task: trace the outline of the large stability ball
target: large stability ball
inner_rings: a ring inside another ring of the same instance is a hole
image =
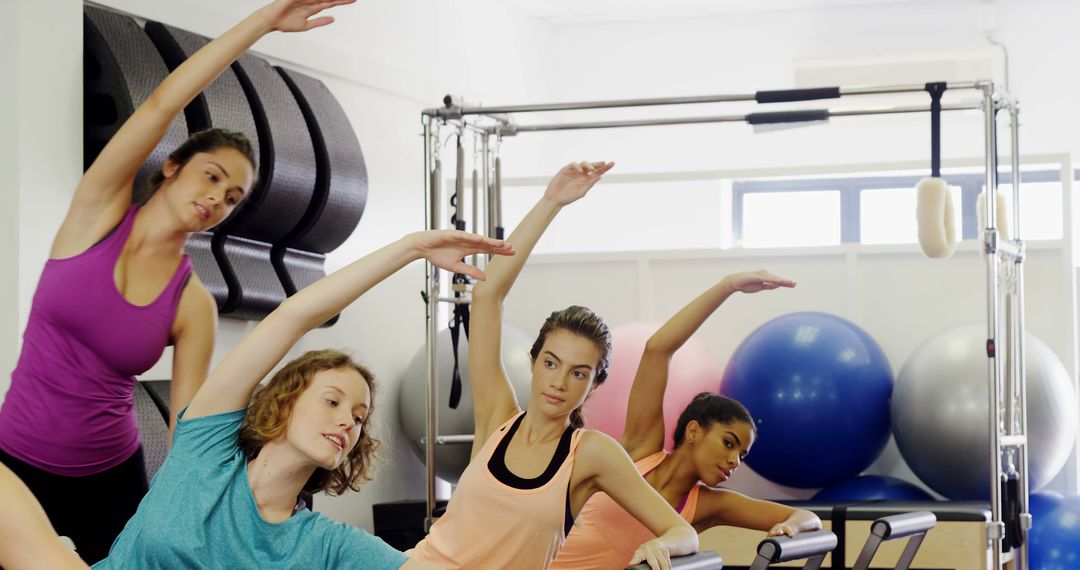
[[[437,336],[438,414],[438,435],[470,435],[474,433],[472,389],[467,366],[467,342],[463,330],[460,336],[458,360],[463,386],[461,399],[456,410],[448,407],[453,371],[453,351],[449,330],[441,330]],[[400,383],[399,411],[404,431],[413,449],[422,462],[425,457],[425,448],[421,441],[426,435],[427,379],[427,352],[422,345],[409,365]],[[524,409],[530,396],[531,370],[530,350],[533,340],[518,329],[503,325],[502,352],[503,363],[519,403]],[[471,443],[454,443],[436,446],[436,473],[438,477],[455,484],[470,461]]]
[[[876,342],[858,326],[838,316],[817,312],[799,312],[775,318],[752,332],[736,349],[725,371],[720,393],[743,402],[754,418],[758,429],[757,440],[746,461],[755,472],[778,484],[803,488],[825,487],[856,476],[871,464],[884,449],[889,435],[889,399],[892,388],[893,374],[887,358]]]
[[[986,330],[982,326],[966,325],[947,330],[926,341],[911,354],[898,375],[891,406],[893,430],[899,451],[915,474],[935,491],[953,500],[985,500],[989,498],[989,434],[987,357],[985,352]],[[1056,355],[1041,341],[1029,334],[1025,343],[1028,412],[1027,419],[1029,454],[1028,460],[1030,489],[1035,491],[1047,484],[1064,466],[1076,435],[1078,407],[1068,373]]]
[[[895,477],[875,475],[864,475],[824,488],[812,497],[814,501],[854,501],[863,500],[870,501],[874,500],[897,501],[934,501],[934,497],[916,485]]]
[[[607,380],[590,398],[585,407],[586,427],[600,430],[617,439],[621,437],[625,425],[627,406],[631,389],[646,342],[658,329],[660,325],[655,323],[633,323],[614,328],[612,332],[614,347]],[[665,449],[673,449],[673,433],[678,418],[683,410],[698,393],[705,392],[716,393],[720,386],[722,367],[701,342],[691,338],[674,355],[669,365],[669,377],[663,405],[665,432]]]
[[[1033,570],[1074,570],[1080,567],[1080,495],[1067,495],[1034,493],[1030,495],[1029,508],[1033,518],[1033,526],[1029,533],[1029,567]]]

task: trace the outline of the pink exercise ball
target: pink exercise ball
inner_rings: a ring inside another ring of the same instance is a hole
[[[640,322],[617,327],[612,331],[614,348],[608,378],[589,399],[585,406],[586,427],[602,431],[618,440],[624,429],[628,399],[641,356],[647,341],[661,325],[656,323]],[[673,446],[673,434],[678,417],[696,394],[703,392],[718,393],[721,381],[723,369],[702,343],[692,338],[675,353],[669,367],[669,377],[663,405],[665,430],[665,449],[671,450]]]

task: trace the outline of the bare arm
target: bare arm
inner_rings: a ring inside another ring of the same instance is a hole
[[[215,300],[193,273],[185,288],[179,304],[174,343],[172,380],[170,384],[170,414],[169,418],[170,440],[176,425],[176,416],[178,412],[188,406],[207,378],[215,340],[217,325],[217,313]]]
[[[613,163],[596,162],[592,163],[573,163],[562,168],[550,182],[544,195],[509,236],[508,241],[517,252],[515,256],[493,259],[487,267],[488,280],[473,287],[468,360],[470,380],[473,386],[475,436],[472,451],[474,457],[490,434],[518,410],[513,391],[502,364],[501,350],[502,304],[537,242],[561,208],[581,198],[612,167]]]
[[[401,570],[440,570],[440,568],[436,566],[414,559],[410,559],[406,563],[401,566]]]
[[[438,267],[484,279],[484,273],[460,261],[465,257],[477,253],[511,254],[513,249],[501,241],[459,231],[429,231],[412,234],[390,244],[313,283],[286,300],[241,341],[212,372],[194,398],[184,417],[188,419],[236,410],[246,406],[255,387],[304,334],[325,322],[384,279],[415,259],[426,258]]]
[[[139,168],[164,136],[174,118],[227,67],[264,35],[272,31],[305,31],[331,23],[334,19],[327,17],[308,19],[329,7],[351,3],[356,0],[336,0],[325,2],[310,0],[278,0],[256,11],[195,53],[169,75],[125,122],[88,169],[77,187],[68,212],[54,241],[51,256],[55,258],[67,257],[85,250],[121,219],[131,199],[133,181]]]
[[[0,464],[0,548],[0,567],[16,570],[37,568],[76,569],[88,568],[71,549],[64,545],[51,525],[43,509],[27,487],[4,465]]]
[[[752,498],[729,489],[703,489],[696,516],[695,527],[701,532],[713,526],[726,525],[765,531],[771,536],[787,535],[792,536],[798,533],[819,530],[822,526],[818,516],[807,510],[797,509],[774,502]]]
[[[698,550],[698,534],[663,498],[659,493],[644,480],[622,448],[610,437],[599,432],[589,431],[583,435],[576,456],[576,466],[585,469],[584,475],[597,489],[606,493],[628,512],[655,534],[657,538],[642,544],[627,565],[631,565],[646,561],[655,569],[670,569],[670,557],[691,554]]]
[[[633,459],[637,460],[662,449],[665,436],[664,430],[663,403],[669,375],[669,364],[674,353],[686,343],[712,313],[716,311],[732,294],[738,291],[750,293],[782,287],[794,287],[795,283],[763,271],[730,274],[697,297],[664,324],[647,342],[635,376],[628,402],[626,421],[621,443]]]

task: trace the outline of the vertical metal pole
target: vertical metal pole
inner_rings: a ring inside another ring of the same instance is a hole
[[[494,204],[490,175],[491,166],[490,145],[490,135],[484,134],[482,141],[482,161],[483,175],[482,179],[485,196],[486,215],[485,216],[485,235],[491,237],[495,235],[494,222],[495,224],[495,218],[493,210]]]
[[[438,270],[429,262],[425,262],[425,285],[424,292],[425,300],[427,375],[426,436],[425,447],[426,485],[426,500],[425,533],[429,530],[434,521],[434,513],[436,504],[435,487],[435,441],[437,429],[437,399],[436,338],[437,316],[436,310],[440,287]],[[438,219],[439,197],[438,184],[432,159],[432,141],[430,117],[423,116],[425,208],[427,230],[438,229]]]
[[[1024,273],[1023,265],[1024,255],[1016,261],[1015,267],[1016,277],[1015,299],[1017,332],[1013,355],[1017,363],[1018,404],[1018,428],[1027,438],[1026,379],[1025,344],[1026,340]],[[1028,451],[1030,442],[1026,442],[1018,451],[1019,484],[1021,503],[1021,523],[1023,543],[1017,552],[1017,570],[1028,570],[1029,547],[1028,542],[1031,519],[1029,508],[1028,479]],[[1018,105],[1014,100],[1010,107],[1011,160],[1012,164],[1014,238],[1020,246],[1023,254],[1020,227],[1020,170]]]
[[[987,255],[987,330],[988,382],[989,440],[990,503],[992,517],[987,529],[988,538],[994,570],[1000,570],[1002,561],[1002,540],[1004,533],[1000,492],[1001,470],[1000,435],[1000,361],[997,357],[999,334],[1000,308],[998,285],[1000,259],[997,249],[998,232],[996,226],[996,114],[993,84],[982,84],[985,139],[985,181],[984,218],[986,225],[983,231],[984,245]]]
[[[478,173],[476,161],[478,141],[477,136],[473,136],[473,143],[472,185],[471,189],[472,197],[472,205],[471,220],[472,224],[471,231],[474,233],[480,233],[479,220],[479,188]],[[472,265],[478,266],[479,254],[472,255]]]
[[[502,172],[500,151],[501,143],[496,148],[494,163],[494,186],[495,206],[494,213],[495,217],[496,237],[502,239],[508,236],[503,235],[504,229],[502,217]]]

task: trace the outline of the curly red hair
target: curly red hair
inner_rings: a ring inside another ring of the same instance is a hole
[[[287,427],[295,401],[311,383],[315,373],[322,370],[353,369],[363,377],[369,390],[371,411],[375,408],[376,386],[373,375],[367,368],[353,360],[349,355],[337,350],[323,349],[308,352],[288,363],[254,394],[246,413],[239,433],[239,444],[249,460],[253,460],[265,444],[283,435]],[[317,468],[305,486],[304,491],[315,493],[324,491],[331,495],[339,495],[348,490],[358,491],[361,485],[373,478],[373,465],[378,459],[376,454],[382,443],[369,433],[370,413],[363,418],[359,439],[344,461],[334,470]]]

